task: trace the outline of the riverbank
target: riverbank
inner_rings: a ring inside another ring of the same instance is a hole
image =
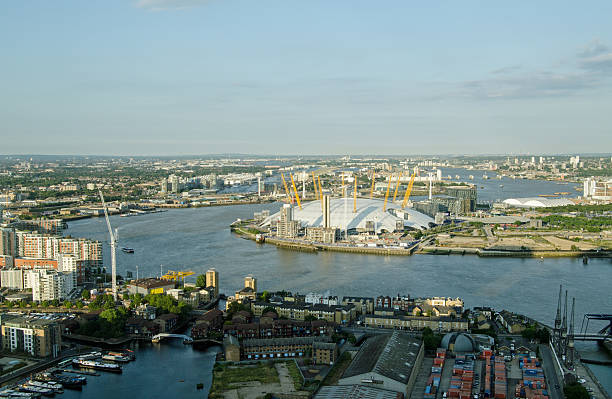
[[[481,257],[505,257],[528,258],[558,258],[562,257],[575,258],[612,258],[612,251],[603,250],[599,251],[594,250],[588,251],[567,251],[559,250],[549,251],[527,250],[494,250],[482,248],[441,247],[437,246],[421,246],[422,240],[409,247],[400,247],[396,248],[356,246],[341,244],[327,244],[310,242],[305,240],[280,238],[263,235],[259,241],[255,232],[245,230],[243,226],[231,226],[231,231],[243,238],[273,245],[282,248],[306,252],[313,252],[323,251],[378,255],[409,256],[414,254],[431,255],[475,255]],[[431,237],[425,241],[430,241]]]

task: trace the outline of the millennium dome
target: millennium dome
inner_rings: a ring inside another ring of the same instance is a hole
[[[397,222],[401,221],[405,229],[428,229],[434,221],[431,217],[410,208],[401,209],[400,205],[388,201],[386,211],[383,212],[384,200],[374,199],[356,198],[356,212],[353,212],[353,198],[330,198],[330,226],[344,230],[359,229],[366,229],[366,222],[373,222],[376,227],[376,232],[379,233],[383,231],[392,232],[396,230]],[[312,201],[302,204],[302,210],[295,204],[293,210],[293,219],[299,221],[303,227],[323,227],[323,217],[321,201]],[[280,219],[280,211],[264,219],[262,226],[269,226],[271,222]]]

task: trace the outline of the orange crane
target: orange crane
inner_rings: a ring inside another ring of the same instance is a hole
[[[386,191],[383,208],[383,212],[387,211],[386,210],[387,203],[388,199],[391,182],[392,178],[392,173],[389,177],[389,179]]]
[[[400,172],[398,176],[394,193],[393,198],[393,202],[395,202],[399,187],[402,174],[402,172]]]
[[[357,205],[356,201],[357,197],[357,175],[354,175],[354,187],[353,198],[354,202],[353,213],[356,213],[357,211]]]
[[[403,210],[406,206],[411,193],[415,178],[416,174],[417,173],[413,173],[412,175],[409,183],[406,190],[402,204],[402,208]]]
[[[281,176],[284,187],[288,201],[292,204],[293,204],[293,198],[289,190],[285,179],[283,174],[281,172]]]
[[[370,195],[370,199],[374,198],[373,197],[373,193],[375,185],[375,172],[373,169],[372,174],[372,181]]]
[[[294,192],[295,193],[295,197],[297,201],[297,203],[300,209],[302,209],[301,204],[294,180],[292,175],[290,172],[290,177]]]

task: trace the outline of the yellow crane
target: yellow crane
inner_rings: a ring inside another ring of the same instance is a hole
[[[292,174],[290,172],[290,177],[292,185],[295,195],[295,197],[297,201],[297,203],[300,209],[302,209],[301,204],[297,190]]]
[[[395,202],[399,187],[402,174],[402,172],[400,172],[398,176],[394,193],[393,198],[393,202]]]
[[[281,176],[284,187],[288,201],[290,202],[288,203],[293,203],[293,198],[289,190],[285,179],[283,174],[281,172]]]
[[[387,211],[386,210],[387,203],[388,199],[391,182],[392,178],[392,173],[389,177],[389,179],[386,191],[383,208],[383,212]]]
[[[373,197],[373,193],[375,185],[375,172],[373,169],[372,174],[372,179],[370,195],[370,199],[374,198]]]
[[[168,270],[166,274],[161,277],[162,279],[167,280],[171,280],[177,282],[178,282],[185,279],[186,277],[191,276],[195,274],[193,271],[176,271]]]
[[[406,190],[402,204],[402,208],[403,210],[406,206],[411,193],[415,178],[416,174],[417,173],[413,173],[412,175],[409,183]]]
[[[353,213],[356,213],[357,211],[357,205],[356,201],[357,197],[357,175],[354,175],[354,187],[353,198],[354,202]]]

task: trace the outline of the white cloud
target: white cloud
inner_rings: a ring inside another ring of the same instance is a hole
[[[612,52],[609,47],[599,41],[593,41],[587,45],[573,57],[571,70],[565,70],[561,71],[556,69],[538,71],[516,66],[503,67],[491,72],[491,77],[483,79],[464,82],[459,85],[458,96],[481,98],[528,98],[566,96],[601,87],[612,74]]]

